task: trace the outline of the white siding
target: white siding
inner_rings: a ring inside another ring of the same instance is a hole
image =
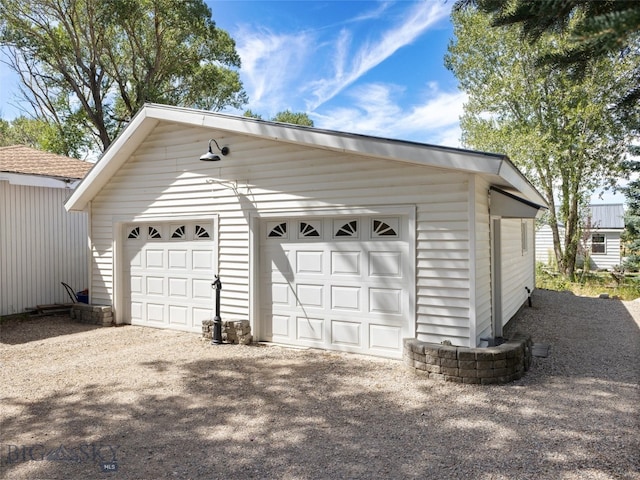
[[[536,230],[535,237],[535,258],[536,262],[540,262],[546,265],[550,265],[555,264],[555,258],[552,233],[550,225],[542,225]]]
[[[528,296],[525,286],[532,291],[534,287],[534,264],[533,237],[534,219],[501,219],[501,241],[502,253],[501,262],[502,270],[501,274],[502,284],[502,321],[503,327],[526,301]],[[522,224],[526,225],[527,238],[526,242],[527,248],[523,250],[522,239]]]
[[[476,282],[475,288],[476,292],[475,304],[476,320],[475,344],[470,345],[474,347],[480,344],[481,338],[491,337],[492,302],[491,279],[491,249],[489,207],[488,203],[489,197],[489,184],[478,176],[476,181],[475,196],[475,236],[476,240],[475,255],[476,270],[475,274]]]
[[[93,271],[92,302],[111,304],[113,292],[113,268],[114,222],[170,215],[219,215],[219,265],[224,287],[221,303],[221,316],[249,317],[249,220],[252,213],[259,218],[261,212],[308,211],[312,209],[325,209],[337,212],[344,208],[383,207],[390,205],[414,205],[416,209],[416,336],[422,340],[439,342],[447,338],[457,345],[469,345],[470,280],[469,275],[469,178],[467,174],[347,155],[237,135],[231,136],[206,130],[163,124],[155,129],[131,159],[92,202],[92,257]],[[231,153],[219,162],[202,162],[198,160],[211,137],[231,148]]]
[[[600,234],[605,236],[605,253],[591,253],[590,259],[592,269],[605,269],[612,270],[615,266],[619,266],[621,263],[621,231],[605,231],[596,229],[592,232],[595,234]],[[587,248],[590,248],[590,239],[587,246]]]
[[[590,269],[612,269],[616,266],[621,264],[621,241],[620,239],[621,231],[613,231],[609,230],[593,229],[592,234],[601,234],[605,235],[605,239],[606,253],[590,253]],[[537,262],[541,262],[547,265],[550,264],[550,258],[555,264],[555,258],[553,250],[553,242],[551,228],[549,225],[543,225],[536,231],[535,238],[536,245],[535,252],[535,257]],[[590,250],[591,246],[590,235],[588,235],[584,247]],[[581,267],[584,261],[583,255],[579,254],[577,258],[578,264]],[[560,241],[564,243],[564,229],[560,228]]]
[[[63,204],[70,192],[66,189],[12,185],[0,180],[0,315],[20,313],[28,308],[46,304],[67,303],[71,301],[60,282],[69,283],[76,291],[87,288],[87,216],[83,213],[67,213]]]

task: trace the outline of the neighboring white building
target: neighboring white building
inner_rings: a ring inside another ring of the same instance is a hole
[[[547,224],[542,224],[536,228],[535,237],[535,256],[536,262],[540,262],[546,265],[555,265],[556,262],[553,244],[553,239],[551,226]],[[559,233],[562,239],[564,237],[564,226],[558,224]]]
[[[589,237],[586,242],[589,253],[592,269],[606,269],[610,270],[622,264],[621,235],[625,228],[624,219],[624,211],[623,204],[607,204],[603,205],[590,205],[590,231],[588,232]]]
[[[28,308],[43,304],[70,303],[70,298],[60,282],[66,282],[79,291],[87,287],[88,258],[87,237],[87,215],[83,213],[67,212],[63,205],[77,184],[93,164],[19,145],[0,148],[0,315],[23,313]]]
[[[458,346],[478,346],[482,338],[501,335],[502,326],[521,308],[534,284],[534,217],[545,204],[543,198],[505,156],[337,132],[161,105],[146,105],[132,120],[65,204],[69,210],[90,213],[91,267],[89,281],[92,304],[112,305],[116,322],[198,332],[202,321],[214,317],[214,292],[211,287],[215,274],[221,277],[221,318],[249,320],[257,340],[399,358],[402,354],[402,339],[408,337],[430,342],[448,340]],[[199,160],[209,144],[220,161]]]
[[[590,218],[584,223],[590,226],[585,233],[585,248],[589,250],[590,269],[605,269],[610,270],[622,264],[621,245],[621,235],[624,229],[624,211],[623,204],[589,205]],[[535,239],[536,245],[536,261],[546,264],[555,263],[555,256],[553,252],[553,241],[550,225],[542,225],[536,231]],[[564,227],[558,226],[562,243],[564,240]],[[580,262],[583,262],[583,256],[580,256]]]

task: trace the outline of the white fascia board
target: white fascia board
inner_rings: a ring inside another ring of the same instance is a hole
[[[66,211],[83,211],[87,205],[117,171],[129,158],[147,136],[160,121],[148,118],[144,107],[132,120],[105,152],[79,185],[65,204]]]
[[[509,160],[505,158],[497,174],[515,189],[525,196],[526,199],[545,208],[549,209],[547,202],[538,191],[515,166]]]
[[[25,174],[20,174],[4,172],[0,172],[0,181],[8,181],[10,185],[26,186],[52,188],[67,189],[74,189],[81,181],[77,179],[71,179]]]
[[[540,209],[538,206],[518,198],[514,195],[510,195],[503,191],[492,189],[490,191],[490,211],[491,215],[498,216],[504,218],[536,218],[539,213]]]

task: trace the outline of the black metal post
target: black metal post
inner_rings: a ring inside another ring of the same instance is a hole
[[[219,276],[215,274],[215,280],[212,284],[212,288],[215,289],[216,295],[216,301],[215,316],[213,321],[213,325],[212,338],[211,344],[222,344],[222,322],[220,314],[220,293],[222,286]]]

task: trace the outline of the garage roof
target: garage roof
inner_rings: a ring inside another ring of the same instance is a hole
[[[492,181],[502,188],[513,190],[527,200],[541,207],[547,207],[543,197],[505,155],[494,154],[383,138],[280,123],[206,111],[154,104],[146,104],[134,117],[126,128],[104,153],[96,165],[75,190],[64,206],[69,210],[82,210],[135,151],[159,122],[170,122],[207,128],[266,139],[376,158],[488,175]]]

